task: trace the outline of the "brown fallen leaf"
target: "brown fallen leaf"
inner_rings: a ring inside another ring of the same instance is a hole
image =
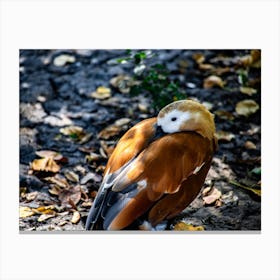
[[[113,152],[115,147],[113,146],[115,145],[110,145],[105,141],[101,140],[100,143],[101,147],[100,149],[100,153],[103,157],[108,158],[110,157]]]
[[[207,71],[205,70],[210,70],[214,69],[214,66],[210,64],[206,64],[203,63],[199,64],[198,68],[201,70]]]
[[[196,53],[192,55],[193,60],[198,64],[200,64],[204,62],[205,60],[205,56],[201,53]]]
[[[35,171],[43,171],[56,173],[57,172],[60,170],[60,166],[55,162],[53,158],[44,158],[40,159],[35,159],[31,164],[31,169]]]
[[[54,185],[48,190],[49,192],[50,193],[54,195],[59,195],[59,194],[62,190],[59,186],[55,185]]]
[[[64,174],[66,178],[72,182],[78,183],[79,181],[79,175],[72,171],[67,170]]]
[[[220,130],[221,131],[216,131],[216,133],[215,134],[219,142],[220,141],[228,141],[228,142],[235,138],[235,135],[229,132],[224,131]]]
[[[250,141],[246,141],[244,145],[246,149],[256,149],[256,145],[252,142]]]
[[[203,226],[196,226],[189,224],[186,223],[182,221],[180,222],[179,222],[174,226],[174,230],[177,231],[203,231],[205,230]]]
[[[250,96],[257,93],[257,90],[253,88],[249,87],[240,87],[239,89],[241,93],[245,94]]]
[[[58,197],[61,202],[62,206],[67,207],[70,205],[71,207],[73,202],[75,206],[80,200],[81,198],[81,189],[79,185],[76,186],[68,189],[64,189],[59,193]]]
[[[51,158],[57,161],[59,161],[63,158],[62,154],[59,153],[55,151],[47,150],[43,150],[39,151],[36,151],[35,154],[42,158]]]
[[[110,84],[115,88],[116,88],[122,93],[126,94],[130,92],[131,87],[136,86],[134,85],[138,85],[142,82],[133,79],[133,78],[127,75],[125,75],[121,74],[117,76],[112,78],[110,81]]]
[[[35,213],[32,209],[28,207],[20,206],[19,211],[19,217],[22,218],[26,218],[34,215]]]
[[[218,200],[220,199],[222,194],[221,193],[217,188],[213,187],[209,187],[207,188],[206,187],[202,194],[203,195],[202,199],[203,199],[205,205],[209,205],[213,204]],[[207,191],[205,190],[207,189]]]
[[[91,98],[92,96],[93,98],[102,100],[111,97],[111,89],[103,86],[101,86],[97,88],[96,91],[91,94]]]
[[[247,99],[242,101],[241,101],[237,103],[235,109],[238,115],[245,116],[247,117],[255,113],[259,110],[259,105],[253,100]]]
[[[76,210],[73,214],[71,221],[71,223],[76,224],[79,222],[81,216],[79,212],[77,211]]]
[[[223,88],[225,83],[220,77],[213,75],[210,76],[205,79],[204,78],[203,87],[206,89],[213,88],[211,87],[217,86]]]
[[[231,113],[227,111],[223,110],[218,110],[213,113],[218,116],[219,116],[219,118],[226,120],[234,120],[234,115]]]
[[[69,184],[67,180],[62,176],[60,174],[57,174],[53,177],[48,177],[44,178],[45,181],[50,182],[62,188],[68,188],[69,186]]]
[[[37,221],[40,222],[44,221],[53,217],[55,217],[55,214],[42,214],[38,217]]]
[[[114,136],[119,135],[119,134],[121,130],[122,129],[118,126],[114,125],[109,125],[109,126],[105,128],[101,131],[100,132],[99,131],[98,138],[105,139],[105,140],[109,139]]]

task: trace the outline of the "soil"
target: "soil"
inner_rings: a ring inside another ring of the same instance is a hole
[[[143,119],[156,115],[150,95],[146,92],[133,96],[114,84],[111,79],[122,74],[132,77],[136,66],[132,63],[122,63],[116,59],[127,56],[127,50],[20,50],[20,188],[19,207],[31,214],[21,214],[19,221],[19,231],[84,231],[85,220],[103,175],[103,171],[109,156],[118,140],[127,129]],[[174,230],[181,221],[185,225],[201,226],[206,230],[261,230],[261,125],[261,69],[255,57],[258,52],[250,50],[152,50],[156,55],[147,61],[146,70],[155,63],[164,65],[169,70],[169,78],[177,83],[183,90],[186,98],[194,98],[205,104],[215,116],[216,128],[219,133],[219,147],[201,193],[180,215],[172,220],[167,230]],[[53,160],[60,170],[35,170],[32,163],[41,157],[35,153],[42,150],[57,151],[61,156]],[[236,111],[237,103],[247,99],[255,101],[259,108],[245,116]],[[205,79],[212,75],[221,77],[223,84],[219,82],[206,86]],[[108,98],[101,99],[91,95],[99,89],[100,96],[109,93]],[[67,131],[62,129],[77,125],[81,130]],[[109,131],[104,129],[114,124],[115,128]],[[122,120],[116,125],[116,120]],[[210,193],[214,199],[209,198]]]

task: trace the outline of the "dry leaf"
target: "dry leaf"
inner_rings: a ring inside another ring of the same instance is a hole
[[[81,144],[83,144],[89,141],[93,134],[94,133],[88,133],[83,136],[81,138],[79,142]]]
[[[261,196],[261,190],[259,189],[254,189],[256,188],[246,186],[239,183],[235,181],[230,181],[230,183],[236,186],[244,189],[257,195],[257,196]]]
[[[67,179],[73,182],[77,182],[75,183],[79,182],[79,177],[75,172],[71,171],[66,171],[64,174]]]
[[[70,136],[73,140],[77,140],[78,141],[82,139],[86,136],[86,134],[83,129],[82,127],[76,126],[67,126],[69,127],[62,128],[60,129],[60,133],[65,134],[63,135]]]
[[[31,208],[27,207],[20,206],[19,211],[19,216],[20,218],[24,218],[32,216],[35,214],[33,210]]]
[[[214,203],[219,199],[221,198],[221,193],[217,188],[213,187],[208,187],[206,193],[206,190],[204,190],[203,194],[202,192],[203,197],[202,198],[204,202],[204,204],[209,205],[213,204]],[[208,189],[209,188],[209,191]]]
[[[220,76],[224,74],[232,71],[233,70],[229,67],[216,67],[218,68],[213,68],[211,72],[211,73],[215,75]]]
[[[129,118],[122,118],[117,120],[116,120],[114,124],[117,126],[121,127],[130,123],[131,121],[131,119]]]
[[[53,217],[55,217],[55,214],[41,214],[37,220],[39,222],[41,222]]]
[[[196,226],[189,224],[186,223],[182,221],[180,222],[179,222],[174,226],[174,230],[179,231],[204,231],[204,227],[202,226]]]
[[[225,83],[220,77],[213,75],[210,76],[205,79],[204,80],[203,87],[206,89],[213,88],[211,87],[217,86],[223,88]]]
[[[259,110],[259,106],[254,100],[250,100],[249,99],[241,101],[236,104],[236,108],[235,109],[238,115],[246,116],[246,117],[252,114],[253,114]]]
[[[121,74],[121,75],[114,77],[110,80],[110,84],[114,87],[118,89],[120,92],[125,94],[130,92],[131,87],[137,85],[138,85],[142,82],[134,80],[129,76]]]
[[[103,157],[108,158],[106,157],[110,157],[113,152],[115,147],[114,146],[113,144],[112,146],[106,143],[106,141],[101,140],[100,143],[101,147],[100,149],[100,153]]]
[[[219,116],[219,118],[226,120],[234,120],[234,118],[233,114],[227,111],[222,110],[218,110],[214,112],[215,114],[215,115]]]
[[[99,175],[95,173],[89,172],[88,174],[84,176],[81,180],[81,184],[83,184],[83,185],[87,183],[88,181],[93,180],[96,182],[100,182],[102,181],[102,177]]]
[[[246,141],[244,145],[246,149],[256,149],[256,145],[252,142],[250,141]]]
[[[59,199],[61,202],[63,206],[73,206],[70,204],[74,203],[75,205],[80,201],[81,197],[81,189],[79,185],[78,185],[75,187],[67,189],[63,189],[59,194]]]
[[[43,150],[39,151],[36,151],[35,154],[42,158],[51,158],[57,161],[59,161],[63,158],[62,154],[59,153],[54,151],[48,150]]]
[[[59,186],[55,185],[53,186],[48,190],[49,192],[50,193],[54,195],[59,195],[60,191],[61,193],[61,188]]]
[[[114,136],[119,135],[119,134],[121,130],[119,126],[113,125],[111,125],[107,127],[100,132],[99,131],[98,138],[105,139],[107,140],[108,139]]]
[[[60,166],[51,158],[43,158],[41,159],[35,159],[31,164],[31,169],[35,171],[43,171],[56,173],[57,172],[60,170]]]
[[[75,224],[79,222],[81,216],[79,212],[77,211],[76,210],[73,214],[71,221],[71,223]]]
[[[63,54],[58,56],[54,59],[54,61],[53,62],[55,66],[61,67],[62,66],[66,65],[68,63],[74,63],[76,61],[75,57],[70,55]]]
[[[43,214],[54,215],[57,213],[52,209],[55,209],[55,206],[53,205],[48,205],[46,206],[41,206],[37,208],[34,208],[33,211],[37,214]]]
[[[249,87],[240,87],[239,89],[241,93],[246,94],[250,96],[257,93],[257,90],[253,88]]]
[[[203,54],[199,53],[196,53],[192,55],[192,57],[198,65],[199,64],[200,64],[204,62],[205,60],[205,58]]]
[[[206,64],[200,63],[202,64],[199,64],[198,68],[201,70],[211,70],[215,67],[214,66],[210,64]]]
[[[219,142],[220,141],[228,141],[228,142],[232,140],[234,138],[235,138],[234,134],[232,134],[232,133],[220,130],[221,131],[217,131],[215,134]]]
[[[91,97],[102,100],[111,97],[111,90],[110,88],[106,88],[106,87],[101,86],[97,88],[96,91],[91,94]]]
[[[53,177],[47,177],[44,179],[45,181],[50,182],[57,185],[58,186],[62,188],[66,188],[70,186],[69,185],[66,179],[60,175],[58,174],[57,174]]]
[[[36,198],[38,194],[38,192],[37,191],[33,191],[35,192],[27,193],[25,196],[25,197],[27,201],[31,201],[35,199],[36,199]]]

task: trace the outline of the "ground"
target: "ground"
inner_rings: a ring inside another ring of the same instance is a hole
[[[180,89],[180,97],[197,99],[208,107],[215,117],[219,148],[214,157],[212,165],[201,193],[184,212],[171,221],[170,230],[261,230],[261,109],[260,50],[155,50],[151,52],[118,50],[20,50],[20,193],[19,202],[20,210],[19,227],[20,231],[84,230],[85,220],[102,178],[105,165],[117,141],[126,130],[141,120],[156,115],[158,108],[154,103],[162,97],[152,97],[146,88],[141,89],[143,78],[155,64],[162,64],[168,76],[168,81],[176,84],[174,90]],[[132,96],[129,92],[133,86],[138,86],[137,94]],[[140,53],[147,57],[136,57]]]

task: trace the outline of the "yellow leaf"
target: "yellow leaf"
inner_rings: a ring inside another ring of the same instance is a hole
[[[202,226],[194,226],[181,221],[182,222],[177,223],[174,227],[174,230],[179,231],[204,231],[204,227]]]
[[[244,148],[251,149],[256,149],[256,145],[252,142],[250,141],[246,141],[244,145],[246,147]]]
[[[204,80],[203,87],[206,89],[213,88],[211,87],[217,86],[223,88],[225,83],[220,77],[213,75],[210,76],[205,79]]]
[[[67,126],[69,127],[61,128],[59,132],[65,135],[69,136],[74,140],[81,140],[86,134],[83,129],[82,127],[76,126]]]
[[[250,96],[258,92],[257,91],[257,90],[253,88],[249,87],[240,87],[239,89],[241,93],[246,94]]]
[[[24,218],[32,216],[35,214],[33,210],[31,208],[27,207],[20,206],[19,211],[19,216],[20,218]]]
[[[205,60],[205,58],[203,54],[199,53],[196,53],[192,55],[192,57],[198,65],[199,64],[200,64],[204,62]]]
[[[42,214],[55,215],[56,212],[53,209],[56,207],[53,205],[50,205],[46,206],[41,206],[35,209],[34,207],[33,211],[38,214]]]
[[[111,90],[110,88],[106,88],[106,87],[101,86],[97,88],[96,91],[91,94],[91,97],[102,100],[111,97]]]
[[[217,110],[216,112],[215,110],[215,115],[219,116],[219,118],[227,120],[234,120],[234,118],[233,114],[227,111],[221,110]]]
[[[236,186],[244,189],[254,193],[255,194],[259,196],[261,196],[261,190],[259,189],[254,189],[256,188],[246,186],[239,183],[235,181],[230,181],[230,183]]]
[[[253,114],[259,110],[259,105],[253,100],[247,99],[242,101],[241,101],[236,104],[236,108],[235,109],[238,115],[246,116],[246,117],[252,114]]]
[[[51,158],[44,158],[40,159],[35,159],[31,164],[31,169],[33,169],[35,171],[43,171],[56,173],[57,172],[60,170],[60,166]]]
[[[73,214],[71,221],[71,223],[75,224],[79,222],[80,218],[81,217],[79,212],[77,211],[76,210]]]
[[[228,141],[228,142],[232,140],[234,138],[235,138],[234,134],[232,134],[232,133],[220,130],[221,131],[217,131],[215,134],[218,140]]]
[[[63,54],[58,56],[54,59],[54,61],[53,62],[55,66],[61,67],[62,66],[66,65],[68,63],[74,63],[76,61],[75,57],[70,55]]]

